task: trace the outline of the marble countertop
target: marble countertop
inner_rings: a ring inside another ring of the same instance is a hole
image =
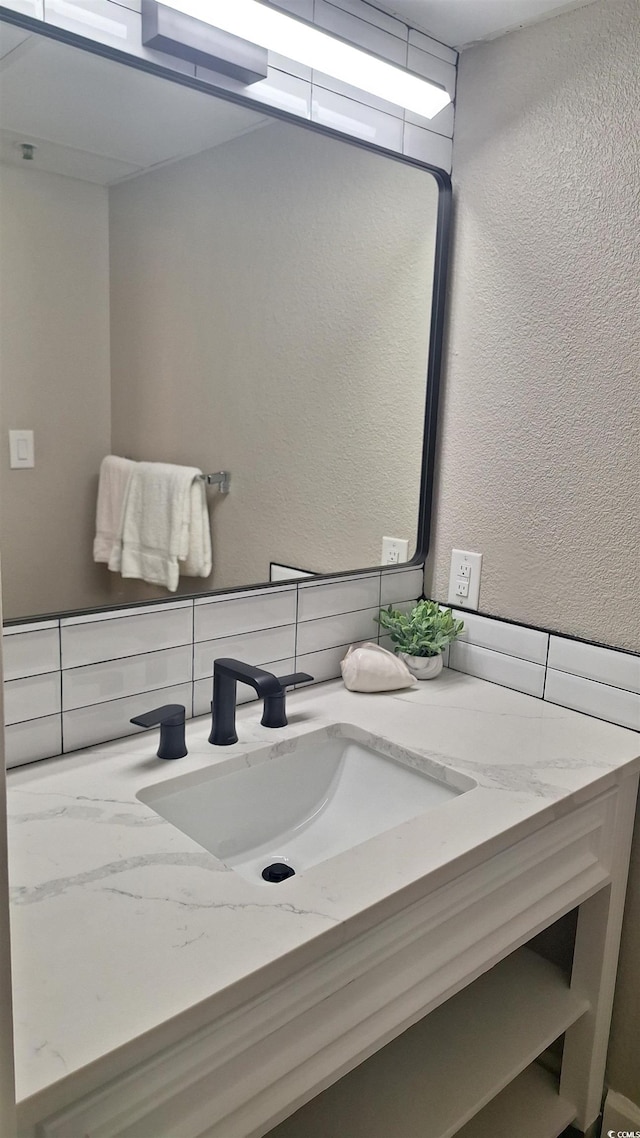
[[[203,717],[187,726],[188,756],[174,763],[156,759],[157,730],[10,772],[8,793],[17,1095],[41,1115],[239,1005],[499,850],[612,786],[640,767],[640,735],[460,673],[445,670],[439,680],[385,695],[353,694],[337,680],[288,695],[289,727],[277,730],[261,728],[256,703],[238,708],[238,745],[216,749],[206,742],[210,724]],[[203,769],[236,755],[335,723],[350,723],[473,778],[478,786],[439,809],[405,823],[277,885],[251,884],[139,801],[135,793],[149,785]]]

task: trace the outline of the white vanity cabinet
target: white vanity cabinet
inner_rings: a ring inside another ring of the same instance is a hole
[[[640,737],[474,679],[457,677],[414,697],[358,700],[335,684],[294,696],[297,724],[285,730],[305,731],[324,714],[336,722],[358,722],[409,747],[427,735],[441,763],[445,732],[450,736],[450,763],[476,779],[479,789],[460,796],[451,810],[409,822],[270,891],[252,888],[232,871],[207,877],[203,895],[181,864],[171,870],[181,878],[180,958],[188,968],[187,943],[194,932],[188,910],[210,906],[210,946],[202,960],[201,991],[214,994],[162,1019],[163,1000],[176,1008],[176,993],[166,985],[170,957],[162,958],[162,926],[135,925],[144,903],[130,884],[108,899],[130,913],[130,925],[117,931],[147,963],[157,990],[156,1028],[144,1031],[139,993],[130,988],[113,996],[137,1006],[128,1041],[83,1064],[23,1100],[18,1107],[22,1138],[261,1138],[359,1138],[556,1138],[570,1122],[586,1132],[599,1115],[640,762]],[[121,819],[128,780],[149,780],[149,767],[127,741],[117,758],[114,744],[93,756],[93,801],[116,802]],[[578,916],[571,976],[532,950],[532,938],[577,907]],[[564,1043],[559,1080],[535,1062],[560,1035]],[[232,985],[222,975],[232,943],[245,971]],[[65,784],[84,800],[86,770],[76,761]],[[304,927],[321,909],[333,918],[309,937]],[[120,856],[131,855],[134,825],[118,835]],[[39,786],[43,812],[49,807],[54,775]],[[454,725],[450,708],[468,709],[470,722]],[[90,904],[100,904],[94,870],[89,877]],[[204,749],[180,761],[198,770]],[[157,902],[160,875],[145,886]],[[71,1046],[65,1051],[61,1028],[60,1055],[71,1068]],[[273,931],[279,939],[279,955],[266,945]],[[523,740],[517,752],[509,746],[509,731]],[[256,717],[251,707],[240,712],[240,723]],[[172,828],[156,825],[156,842]],[[173,940],[177,917],[168,904]],[[59,980],[72,993],[72,974]]]

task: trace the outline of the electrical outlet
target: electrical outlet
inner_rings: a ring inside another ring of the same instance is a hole
[[[383,537],[382,542],[382,555],[381,564],[388,565],[403,563],[408,561],[409,549],[409,540],[390,537]]]
[[[464,609],[477,610],[479,606],[479,600],[482,554],[454,549],[452,552],[448,593],[448,603]]]

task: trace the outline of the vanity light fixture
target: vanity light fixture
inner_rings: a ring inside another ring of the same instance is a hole
[[[166,6],[236,37],[272,51],[414,112],[426,118],[432,118],[451,102],[449,94],[439,85],[374,56],[308,23],[270,7],[258,0],[162,0]]]

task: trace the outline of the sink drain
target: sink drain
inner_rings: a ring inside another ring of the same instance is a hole
[[[295,871],[291,866],[281,862],[274,862],[264,868],[262,872],[262,878],[269,882],[280,882],[294,875]]]

